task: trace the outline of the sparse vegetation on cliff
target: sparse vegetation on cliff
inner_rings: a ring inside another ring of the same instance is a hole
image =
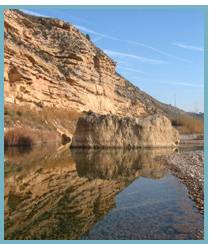
[[[90,41],[91,39],[89,34],[86,34],[86,38]]]

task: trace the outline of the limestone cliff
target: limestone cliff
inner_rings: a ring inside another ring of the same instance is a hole
[[[102,114],[110,113],[121,116],[138,117],[159,112],[164,112],[169,111],[170,107],[159,102],[134,86],[128,81],[116,72],[116,63],[82,34],[79,30],[72,25],[56,19],[32,16],[23,13],[17,10],[6,10],[4,14],[4,36],[5,40],[4,45],[4,63],[5,67],[4,72],[5,104],[14,103],[18,105],[27,105],[38,110],[45,107],[64,108],[69,108],[78,111],[86,111],[91,110],[97,113]]]

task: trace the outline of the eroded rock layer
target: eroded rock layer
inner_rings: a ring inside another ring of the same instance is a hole
[[[99,113],[108,113],[110,112],[121,115],[128,115],[130,106],[137,115],[146,113],[144,105],[138,99],[133,97],[131,90],[126,89],[126,81],[120,76],[116,74],[115,70],[116,64],[107,55],[97,48],[81,33],[73,26],[62,21],[48,18],[35,17],[18,12],[20,11],[7,10],[5,13],[5,29],[4,33],[5,37],[5,68],[4,72],[5,86],[5,103],[11,103],[15,100],[16,104],[24,105],[27,104],[33,107],[41,108],[45,106],[54,107],[68,107],[80,111],[89,109]]]
[[[140,90],[125,79],[116,72],[116,63],[82,34],[79,30],[69,23],[60,20],[49,18],[31,16],[16,10],[6,10],[4,14],[4,76],[5,104],[14,103],[20,105],[28,105],[33,108],[40,109],[45,107],[68,108],[80,111],[86,111],[91,110],[97,113],[103,114],[112,113],[120,116],[139,117],[148,114],[153,114],[159,111],[164,112],[169,109],[169,105],[164,105]]]

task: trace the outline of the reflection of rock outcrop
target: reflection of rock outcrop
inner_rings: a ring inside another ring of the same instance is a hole
[[[79,239],[84,234],[88,232],[93,225],[111,209],[115,206],[115,196],[138,176],[142,174],[152,177],[156,177],[156,173],[151,172],[163,172],[163,165],[155,164],[152,160],[152,156],[146,167],[140,160],[139,153],[133,153],[123,150],[121,154],[116,151],[111,152],[107,150],[104,152],[89,153],[84,156],[82,152],[75,151],[73,155],[77,161],[76,165],[73,160],[69,150],[62,153],[54,153],[44,154],[39,150],[35,150],[22,156],[13,153],[13,158],[16,158],[16,163],[11,168],[12,160],[11,155],[6,155],[5,173],[5,239]],[[97,159],[97,163],[95,167],[91,165],[93,159]],[[35,157],[30,164],[30,155]],[[146,161],[146,154],[141,158]],[[83,172],[88,169],[88,175]],[[75,155],[80,155],[80,162],[78,157]],[[99,160],[103,159],[103,165]],[[147,156],[147,161],[150,157],[151,156]],[[88,167],[84,166],[88,163]],[[114,178],[109,180],[108,178]]]
[[[88,113],[86,116],[80,117],[77,123],[76,129],[73,137],[71,147],[90,148],[106,148],[110,147],[115,148],[134,148],[143,147],[141,148],[150,147],[175,147],[179,142],[179,134],[177,130],[173,128],[169,119],[164,116],[160,115],[151,115],[143,119],[123,118],[113,115],[98,115],[94,113]]]
[[[87,232],[90,228],[99,218],[107,213],[115,204],[115,194],[125,187],[125,183],[120,181],[94,180],[90,180],[86,178],[80,178],[77,173],[75,168],[75,164],[70,156],[70,152],[66,152],[60,157],[56,157],[55,159],[51,156],[46,157],[46,161],[29,166],[27,170],[21,167],[17,168],[7,169],[7,175],[5,178],[5,239],[79,239],[81,235]]]
[[[76,149],[72,150],[72,155],[76,163],[77,171],[80,177],[86,177],[90,179],[94,179],[98,178],[105,179],[122,179],[127,178],[132,179],[136,177],[141,176],[153,178],[160,178],[164,176],[165,172],[165,168],[163,163],[155,159],[159,156],[172,154],[173,150],[169,148],[165,148],[163,149],[154,149],[156,150],[147,149],[141,150],[137,149],[133,150],[113,149],[95,150],[91,149],[87,150],[83,149]]]

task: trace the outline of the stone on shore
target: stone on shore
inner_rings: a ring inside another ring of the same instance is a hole
[[[194,151],[172,154],[167,157],[166,158],[167,164],[168,166],[171,170],[174,175],[175,175],[184,182],[188,189],[189,196],[195,201],[196,205],[196,206],[200,212],[200,213],[204,213],[204,152],[200,150],[201,151]]]
[[[134,148],[139,147],[143,148],[150,147],[174,147],[178,144],[180,140],[178,131],[174,128],[173,128],[169,119],[162,115],[157,114],[155,115],[151,115],[143,119],[123,118],[111,114],[105,115],[98,115],[91,112],[80,118],[79,118],[73,138],[72,142],[71,147],[92,148],[104,148],[113,147],[117,148],[121,147],[126,148]]]

